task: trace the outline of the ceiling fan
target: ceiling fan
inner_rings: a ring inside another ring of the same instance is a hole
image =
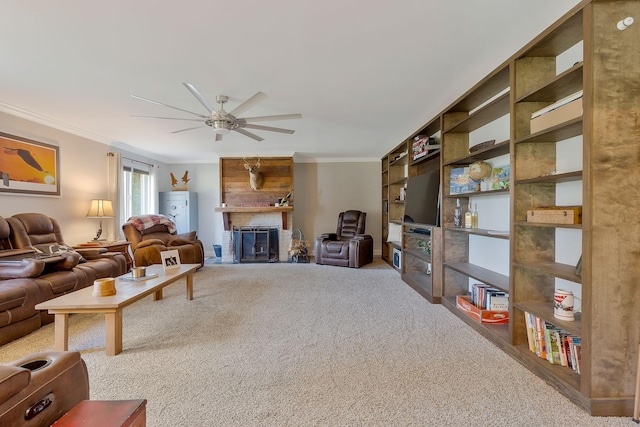
[[[257,122],[296,119],[302,118],[302,114],[289,114],[242,118],[238,116],[266,99],[267,95],[262,92],[258,92],[229,112],[224,110],[224,104],[228,102],[228,97],[223,95],[216,96],[216,102],[221,106],[216,111],[209,103],[196,89],[192,84],[182,83],[205,108],[209,114],[205,115],[138,96],[130,95],[134,98],[160,105],[197,116],[199,118],[188,118],[145,116],[133,116],[131,117],[176,120],[183,120],[201,122],[200,125],[171,132],[179,133],[207,126],[213,128],[215,135],[215,141],[221,141],[224,134],[234,131],[258,141],[264,141],[261,137],[245,129],[252,129],[292,134],[294,130],[273,127],[253,124]]]

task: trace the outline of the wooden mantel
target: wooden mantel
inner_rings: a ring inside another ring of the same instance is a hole
[[[282,226],[285,231],[287,228],[287,213],[293,211],[293,206],[284,206],[280,207],[270,206],[255,206],[251,207],[241,206],[229,206],[225,207],[216,207],[214,212],[222,212],[223,216],[224,231],[231,231],[231,226],[230,213],[259,213],[282,212]]]

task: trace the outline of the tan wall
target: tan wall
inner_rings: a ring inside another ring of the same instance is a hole
[[[367,212],[366,232],[373,237],[375,254],[380,256],[381,221],[380,166],[380,161],[375,162],[341,163],[302,163],[296,164],[294,169],[295,197],[294,228],[302,229],[306,240],[313,240],[323,232],[335,232],[337,223],[338,213],[345,210],[353,209]]]

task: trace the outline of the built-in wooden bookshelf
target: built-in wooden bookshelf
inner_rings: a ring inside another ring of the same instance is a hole
[[[440,166],[440,151],[439,146],[440,120],[436,118],[421,128],[392,150],[381,159],[382,171],[382,240],[381,247],[383,260],[393,266],[393,249],[402,249],[401,233],[391,233],[399,238],[389,239],[390,224],[395,224],[400,231],[404,217],[404,195],[403,191],[406,187],[407,179],[430,171],[439,170]],[[427,154],[415,159],[413,157],[412,150],[414,138],[418,136],[432,137],[435,141],[438,148],[428,150]],[[401,271],[401,265],[396,270]]]
[[[615,25],[627,16],[640,17],[640,2],[584,0],[425,125],[440,132],[441,208],[440,298],[426,298],[440,302],[474,329],[592,415],[631,416],[633,412],[640,328],[639,260],[640,222],[635,219],[640,209],[637,183],[640,177],[637,161],[639,153],[640,91],[635,90],[640,69],[640,25],[621,30]],[[529,350],[525,312],[581,338],[581,372],[550,363]],[[467,295],[472,284],[479,281],[510,293],[509,325],[489,325],[477,323],[456,306],[456,295]],[[461,193],[450,193],[450,170],[463,167],[479,160],[510,166],[509,188]],[[583,117],[571,117],[532,133],[531,114],[581,90]],[[552,224],[527,222],[527,209],[557,205],[582,205],[582,224]],[[581,311],[571,323],[554,318],[553,296],[556,289],[569,287],[580,301]],[[412,136],[383,158],[383,203],[392,204],[394,192],[392,181],[405,179],[414,173],[410,165],[402,176],[391,179],[390,165],[398,150],[409,152]],[[479,229],[455,228],[452,220],[457,198],[464,208],[468,203],[478,204],[480,214]],[[403,254],[427,259],[408,242],[403,245]],[[476,151],[470,150],[475,144],[495,138],[496,144]],[[387,222],[401,218],[389,209],[383,219],[383,234]],[[581,259],[581,274],[576,272],[577,259]]]

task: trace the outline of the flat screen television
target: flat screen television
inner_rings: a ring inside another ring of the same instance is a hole
[[[406,189],[404,222],[428,225],[439,226],[440,194],[440,180],[439,171],[432,171],[408,179]]]

